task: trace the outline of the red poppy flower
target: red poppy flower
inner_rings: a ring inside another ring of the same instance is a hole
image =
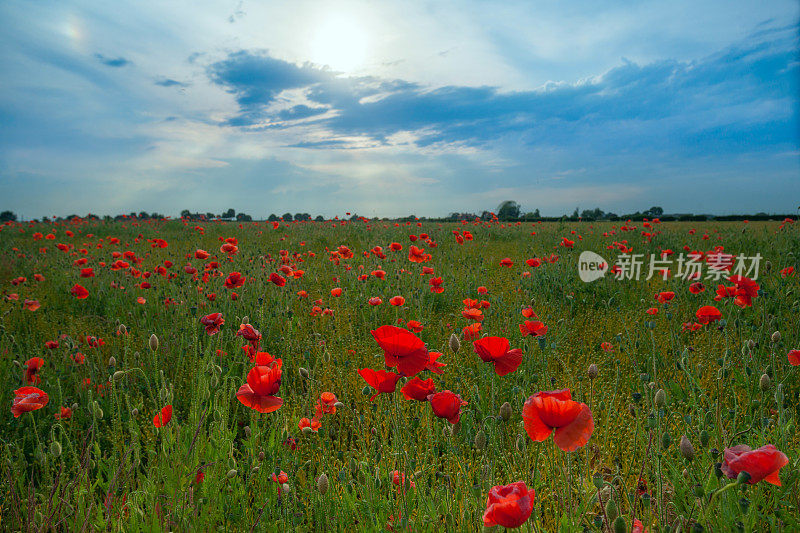
[[[284,471],[280,471],[278,475],[274,473],[272,474],[272,478],[273,482],[279,483],[282,484],[288,483],[289,479],[288,476]]]
[[[410,380],[401,388],[401,392],[407,400],[427,401],[429,396],[435,393],[436,388],[433,379],[422,380],[418,377],[415,377]]]
[[[781,270],[780,273],[782,277],[787,277],[793,275],[795,271],[795,269],[792,265]]]
[[[342,289],[338,287],[331,290],[331,295],[335,297],[337,297],[341,296],[342,293]]]
[[[227,277],[224,283],[224,286],[229,289],[233,289],[242,287],[246,281],[246,277],[242,276],[240,272],[231,272]]]
[[[400,306],[404,305],[406,299],[402,296],[395,296],[389,299],[389,303],[394,306]]]
[[[654,315],[658,314],[658,308],[653,307],[646,310],[646,313],[650,315]]]
[[[392,477],[392,481],[395,486],[400,487],[402,486],[405,491],[406,481],[406,474],[404,473],[401,474],[397,469],[391,472]],[[409,479],[408,482],[408,488],[415,488],[415,483]]]
[[[483,320],[483,313],[480,309],[472,308],[467,308],[461,311],[462,316],[467,319],[479,322]]]
[[[473,324],[466,326],[462,329],[462,333],[463,337],[466,341],[471,341],[477,338],[482,330],[482,325],[479,323],[473,323]]]
[[[80,277],[83,278],[87,278],[94,277],[95,275],[93,268],[89,267],[91,268],[85,268],[81,269],[80,273]]]
[[[689,291],[693,294],[699,294],[705,291],[705,287],[703,283],[699,282],[694,282],[696,283],[692,283],[689,287]]]
[[[446,390],[429,395],[428,399],[436,417],[447,419],[452,425],[459,421],[461,412],[461,407],[469,404],[458,395],[449,390]]]
[[[543,336],[548,332],[548,328],[543,322],[539,321],[527,321],[527,319],[524,323],[519,325],[520,332],[522,333],[523,337],[530,335],[535,337],[539,337]]]
[[[394,242],[390,244],[390,249],[393,251],[401,251],[403,247],[402,246],[400,243]]]
[[[70,291],[73,296],[78,299],[86,299],[89,294],[88,290],[84,287],[78,284],[75,284]]]
[[[702,306],[697,310],[696,315],[699,322],[703,324],[708,324],[720,320],[722,316],[721,312],[717,308],[713,306]]]
[[[237,398],[244,405],[262,413],[274,412],[282,406],[284,400],[274,395],[278,392],[281,383],[282,365],[282,359],[276,359],[268,365],[258,364],[250,370],[247,376],[247,383],[241,386],[236,394]],[[257,360],[257,363],[265,362]]]
[[[443,367],[448,365],[437,361],[443,355],[438,352],[434,352],[430,351],[429,354],[429,361],[426,367],[426,369],[434,373],[439,374],[443,374]]]
[[[505,267],[510,268],[513,266],[514,262],[510,258],[506,257],[507,258],[503,258],[500,262],[500,266],[504,266]]]
[[[479,286],[477,289],[478,294],[486,294],[488,293],[488,289],[484,286]]]
[[[43,391],[35,387],[29,386],[25,386],[14,391],[15,397],[12,404],[11,411],[15,418],[19,417],[23,413],[33,411],[42,408],[48,403],[49,399],[48,395]]]
[[[755,484],[762,480],[777,486],[781,486],[779,475],[780,469],[788,464],[789,460],[785,454],[781,452],[773,445],[769,444],[755,450],[746,445],[741,445],[724,449],[724,459],[721,469],[726,476],[731,479],[737,478],[738,474],[745,471],[750,475],[749,484]]]
[[[382,393],[391,393],[395,392],[397,382],[401,376],[393,372],[382,370],[374,370],[369,368],[365,368],[358,371],[359,374],[367,383],[369,385],[376,390],[376,393],[370,397],[370,401],[374,401],[377,396]]]
[[[217,312],[205,316],[200,319],[201,324],[205,326],[207,334],[209,335],[213,335],[220,331],[220,325],[224,325],[225,321],[222,316],[222,313]]]
[[[207,251],[201,249],[197,249],[195,252],[195,257],[198,259],[203,260],[207,259],[210,255]]]
[[[535,493],[534,489],[528,489],[525,483],[521,481],[504,486],[495,486],[490,490],[487,500],[486,510],[483,516],[484,527],[502,526],[506,528],[518,528],[528,520],[532,512]]]
[[[532,308],[528,307],[527,308],[523,308],[521,312],[522,316],[526,318],[538,318],[538,317]]]
[[[445,289],[441,286],[443,283],[443,278],[439,277],[434,277],[429,280],[430,290],[434,293],[442,293]]]
[[[607,342],[603,342],[602,344],[601,342],[601,349],[604,351],[608,352],[612,352],[614,348],[612,344]]]
[[[788,352],[788,359],[789,363],[793,366],[800,366],[800,350],[792,350]]]
[[[321,395],[317,405],[322,413],[331,414],[336,414],[336,409],[335,405],[338,401],[338,400],[334,393],[328,392],[323,392]]]
[[[156,414],[153,419],[153,423],[156,428],[159,428],[164,426],[171,420],[173,408],[172,405],[167,405],[161,409],[160,413]]]
[[[675,298],[675,293],[671,291],[663,291],[665,292],[660,292],[655,295],[655,299],[660,303],[664,304],[670,301]]]
[[[554,443],[565,451],[573,451],[587,443],[594,429],[594,424],[592,415],[588,405],[572,400],[570,389],[539,392],[528,398],[524,405],[522,414],[526,431],[531,439],[538,442],[545,441],[555,429]]]
[[[34,357],[26,361],[25,378],[26,383],[31,384],[38,384],[41,380],[38,374],[38,371],[44,363],[44,359],[40,357]]]
[[[53,416],[58,420],[63,420],[70,419],[72,416],[72,412],[71,408],[67,407],[61,407],[59,413],[57,413]]]
[[[237,331],[236,336],[241,336],[251,344],[255,347],[258,345],[262,337],[259,331],[255,329],[252,325],[248,324],[240,324],[239,330]]]
[[[374,306],[380,305],[382,302],[381,298],[377,297],[373,297],[368,300],[369,305]]]
[[[417,263],[421,263],[429,261],[433,257],[429,254],[426,254],[424,249],[411,245],[409,249],[408,257],[409,261]]]
[[[279,274],[273,272],[273,273],[270,274],[269,280],[274,284],[280,287],[281,287],[285,286],[286,282],[285,278]]]
[[[376,341],[384,351],[386,366],[395,367],[405,376],[414,376],[426,367],[429,361],[429,354],[424,342],[408,330],[394,326],[385,325],[371,332]]]
[[[757,297],[760,287],[756,282],[749,278],[739,275],[735,275],[728,278],[728,280],[734,284],[736,288],[736,297],[734,301],[735,304],[740,307],[748,307],[752,305],[752,298]]]
[[[306,417],[302,417],[298,424],[298,428],[302,431],[305,427],[309,427],[313,432],[317,432],[321,426],[321,422],[316,418],[310,419]]]
[[[41,306],[40,302],[37,300],[26,299],[24,302],[23,306],[26,310],[30,311],[34,311],[38,310]]]
[[[478,340],[473,343],[475,353],[477,353],[484,362],[490,362],[494,364],[495,371],[499,376],[503,376],[515,371],[520,365],[522,361],[522,351],[519,349],[510,349],[510,343],[508,339],[503,337],[495,337],[487,336]]]
[[[408,321],[407,326],[410,330],[416,333],[418,333],[422,332],[424,328],[423,324],[419,321],[415,320],[412,320]]]

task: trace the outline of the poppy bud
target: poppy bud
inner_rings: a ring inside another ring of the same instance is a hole
[[[334,403],[334,407],[338,409],[340,409],[344,408],[344,404],[341,402],[338,401]]]
[[[115,381],[115,382],[120,380],[125,376],[126,372],[124,371],[116,371],[112,376],[113,381]]]
[[[680,451],[683,457],[689,461],[693,460],[695,455],[695,451],[693,446],[690,440],[685,436],[687,435],[682,435],[679,446]]]
[[[247,316],[243,316],[241,320],[241,324],[244,325],[249,324],[249,317]]]
[[[461,424],[460,420],[453,424],[451,428],[452,434],[457,434],[459,433],[461,428]]]
[[[771,260],[770,262],[769,260],[765,262],[765,270],[767,273],[771,271],[772,265]]]
[[[660,389],[656,392],[655,397],[655,405],[660,408],[665,406],[666,402],[666,394],[664,390]]]
[[[779,331],[775,331],[771,336],[771,340],[773,343],[777,343],[780,342],[781,338],[781,334]]]
[[[21,361],[15,360],[14,359],[13,364],[21,369],[22,366],[20,362]]]
[[[765,391],[769,389],[771,386],[771,379],[766,373],[761,375],[759,382],[759,386],[761,390],[761,391]]]
[[[137,408],[133,408],[131,411],[131,414],[134,418],[139,416],[139,412]]]
[[[158,349],[159,341],[156,335],[151,333],[151,337],[149,339],[149,348],[154,352]]]
[[[754,340],[750,339],[747,342],[747,346],[750,350],[754,349],[754,348],[756,344]]]
[[[736,479],[737,483],[741,485],[749,482],[751,478],[751,474],[750,474],[746,471],[741,471],[738,475]]]
[[[509,402],[504,402],[501,406],[499,413],[501,418],[505,421],[509,420],[512,414],[512,410],[511,406]]]
[[[307,369],[303,367],[300,367],[298,372],[301,377],[305,379],[308,379],[309,375],[309,373]]]
[[[251,437],[252,431],[250,427],[251,426],[245,426],[243,429],[246,439],[247,438]]]
[[[114,356],[109,357],[109,361],[108,365],[111,367],[116,367],[117,363],[117,362]]]
[[[312,431],[311,427],[310,426],[306,426],[301,429],[302,433],[307,434],[311,433]]]
[[[258,466],[256,466],[252,468],[251,473],[252,474],[258,473],[260,471],[260,467]]]
[[[618,516],[613,522],[613,529],[614,533],[627,533],[627,524],[622,516]]]
[[[704,487],[700,484],[695,484],[693,487],[693,492],[696,497],[701,498],[705,495]]]
[[[281,492],[285,494],[288,494],[291,490],[291,488],[289,484],[288,483],[284,483],[281,487]]]
[[[524,452],[527,444],[523,435],[519,434],[517,437],[516,442],[516,447],[519,452]]]
[[[689,478],[689,473],[687,469],[685,467],[682,472],[682,476],[683,478],[688,480]]]
[[[476,435],[474,441],[474,445],[476,449],[481,450],[485,450],[487,443],[487,438],[485,432],[481,429]]]
[[[124,324],[120,324],[118,327],[118,331],[120,335],[126,335],[127,333],[127,329],[125,325]]]
[[[456,333],[451,333],[451,335],[448,342],[450,349],[455,353],[459,352],[460,346],[460,342],[458,338],[455,334]]]
[[[73,412],[78,410],[79,406],[77,403],[73,403],[71,407],[71,409]]]
[[[55,440],[51,442],[50,447],[50,451],[53,456],[57,458],[61,455],[62,451],[62,447],[60,443],[59,442]]]
[[[94,401],[92,405],[93,412],[96,418],[102,419],[104,415],[103,411],[98,402]]]
[[[238,473],[236,469],[230,469],[227,473],[227,478],[231,479],[235,477]]]
[[[317,489],[322,496],[327,492],[329,487],[329,482],[328,477],[324,472],[317,478]]]
[[[613,500],[609,500],[606,504],[605,509],[605,513],[609,521],[613,522],[619,515],[617,506]]]
[[[591,380],[595,379],[598,375],[598,369],[597,365],[593,363],[589,367],[587,371],[587,375],[590,380]]]

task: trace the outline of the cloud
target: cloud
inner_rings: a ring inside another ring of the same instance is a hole
[[[154,81],[155,85],[163,87],[180,87],[185,88],[191,85],[188,83],[182,82],[172,79],[168,78],[165,78]]]
[[[117,68],[126,66],[132,64],[132,62],[124,57],[110,58],[98,53],[94,55],[101,63],[107,66]]]

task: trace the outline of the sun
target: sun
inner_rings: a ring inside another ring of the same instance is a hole
[[[347,73],[353,72],[364,64],[367,55],[368,37],[364,27],[353,17],[342,15],[335,15],[327,18],[317,29],[312,39],[311,46],[311,61],[322,66],[326,65],[336,71]]]

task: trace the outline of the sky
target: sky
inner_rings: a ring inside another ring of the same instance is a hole
[[[410,1],[120,1],[110,2],[6,0],[0,4],[0,210],[10,209],[25,218],[148,211],[176,216],[182,210],[219,213],[231,208],[257,218],[301,211],[331,217],[349,212],[369,217],[434,216],[496,209],[503,200],[516,200],[525,212],[537,209],[548,217],[596,207],[620,214],[661,206],[666,213],[795,213],[800,205],[800,4],[796,0],[724,1]]]

